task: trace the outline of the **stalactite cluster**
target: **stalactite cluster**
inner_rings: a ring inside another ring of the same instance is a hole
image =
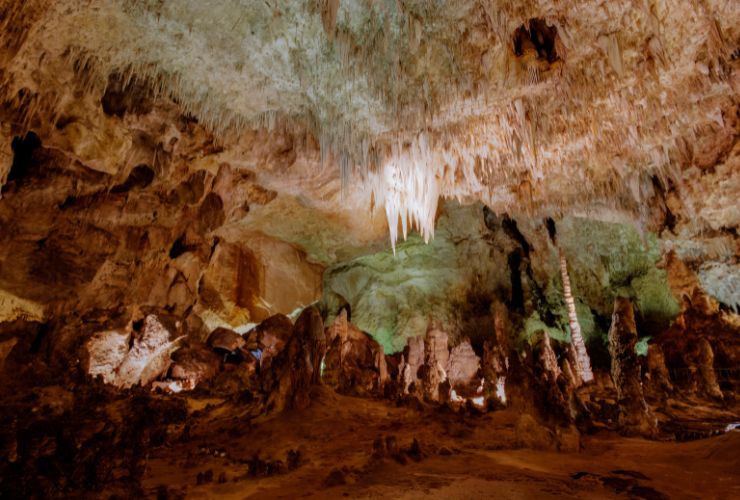
[[[94,2],[89,6],[70,0],[60,2],[3,0],[3,38],[10,61],[0,76],[3,101],[18,110],[17,125],[25,129],[38,120],[56,119],[64,95],[45,86],[45,78],[59,78],[72,66],[72,86],[102,90],[111,73],[149,80],[159,95],[173,96],[185,110],[222,137],[251,127],[301,123],[319,136],[324,160],[337,163],[347,189],[371,188],[386,210],[393,245],[398,221],[418,226],[427,238],[433,233],[435,197],[477,199],[500,211],[561,213],[576,210],[598,216],[604,204],[648,224],[644,201],[653,195],[652,178],[682,187],[684,171],[699,152],[692,147],[707,134],[732,127],[733,89],[731,42],[737,35],[738,14],[731,1],[666,3],[630,9],[619,3],[605,7],[596,2],[504,2],[495,0],[443,2],[370,2],[366,0],[252,3],[233,0],[227,2],[163,3],[154,1]],[[41,72],[20,61],[44,60]]]

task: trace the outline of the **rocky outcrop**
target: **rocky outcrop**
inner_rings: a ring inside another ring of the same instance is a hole
[[[207,340],[207,345],[213,349],[217,353],[221,354],[225,359],[230,356],[232,357],[239,357],[246,346],[246,342],[242,336],[236,332],[227,328],[219,327],[214,330],[209,336]]]
[[[203,383],[207,383],[216,376],[220,368],[221,359],[218,354],[204,344],[194,342],[179,349],[172,354],[172,364],[170,367],[168,378],[175,382],[175,387],[179,387],[183,390],[191,390]]]
[[[287,316],[280,314],[276,314],[266,319],[249,332],[247,336],[247,346],[255,344],[259,351],[260,365],[263,369],[268,369],[274,359],[283,349],[293,335],[293,324]]]
[[[321,384],[321,364],[326,352],[326,340],[320,312],[313,305],[305,309],[297,319],[293,329],[293,333],[283,349],[276,355],[272,361],[269,372],[262,372],[262,384],[263,392],[268,396],[267,407],[268,411],[280,411],[293,408],[306,408],[310,402],[310,390],[312,385]]]
[[[322,376],[323,383],[344,394],[352,394],[360,396],[383,395],[385,385],[388,380],[388,372],[383,347],[369,336],[347,321],[347,315],[344,309],[331,326],[327,328],[327,335],[328,349],[326,354]]]
[[[450,349],[448,334],[431,322],[426,335],[410,338],[402,354],[388,358],[388,363],[395,367],[398,357],[398,365],[392,371],[397,379],[388,387],[397,388],[396,396],[410,395],[429,402],[440,403],[465,403],[469,401],[477,406],[483,406],[487,397],[485,383],[481,361],[468,340],[463,341]],[[502,386],[499,390],[500,397],[505,400]],[[505,376],[498,380],[503,381]]]
[[[657,422],[645,400],[641,383],[640,366],[635,349],[637,341],[637,333],[632,303],[630,299],[625,297],[616,297],[612,322],[609,331],[609,350],[611,357],[611,374],[616,388],[619,407],[619,425],[624,432],[650,436],[654,435],[657,430]]]
[[[145,317],[141,331],[133,334],[134,339],[129,349],[129,340],[132,335],[131,331],[106,331],[95,334],[86,344],[88,360],[88,372],[92,377],[101,376],[105,382],[123,388],[129,388],[135,385],[146,386],[168,371],[172,361],[169,355],[176,349],[181,338],[173,339],[171,334],[156,316],[150,314]]]

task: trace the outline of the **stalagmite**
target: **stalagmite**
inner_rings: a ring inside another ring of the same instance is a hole
[[[424,397],[437,402],[440,398],[440,385],[447,380],[446,368],[448,364],[449,358],[448,335],[443,331],[434,327],[430,327],[424,340],[424,363],[421,376]]]
[[[674,390],[670,379],[670,375],[666,366],[665,357],[661,347],[657,344],[649,344],[648,349],[647,358],[648,370],[650,377],[650,384],[657,392],[670,393]]]
[[[319,312],[314,306],[310,306],[301,312],[293,328],[293,332],[285,346],[274,358],[268,372],[263,374],[262,386],[264,391],[268,396],[267,409],[276,411],[293,408],[306,408],[310,402],[310,390],[312,385],[321,384],[320,367],[326,351],[326,342],[322,320]]]
[[[710,342],[705,338],[701,338],[698,345],[699,353],[698,357],[699,365],[699,372],[701,379],[704,392],[711,397],[719,399],[723,399],[723,394],[718,384],[714,366],[714,354]]]
[[[404,351],[403,358],[399,371],[399,375],[402,389],[404,394],[414,393],[419,394],[421,393],[419,374],[419,369],[424,363],[424,356],[425,346],[423,337],[419,336],[410,338]]]
[[[550,338],[547,332],[543,332],[543,338],[540,345],[539,361],[545,374],[546,374],[547,382],[554,385],[561,373],[560,367],[558,366],[557,359],[552,347]]]
[[[648,436],[654,435],[657,429],[657,421],[645,401],[640,376],[640,366],[635,349],[637,341],[637,334],[633,308],[631,300],[625,297],[617,297],[615,301],[611,324],[608,335],[609,341],[609,350],[611,357],[611,373],[617,392],[619,407],[619,425],[626,433]]]
[[[451,387],[458,394],[467,397],[471,396],[475,394],[480,383],[478,374],[480,366],[480,360],[474,351],[468,339],[451,349],[446,371]]]
[[[587,383],[593,380],[593,374],[590,361],[582,335],[580,325],[577,317],[575,304],[572,292],[565,255],[560,250],[560,270],[563,284],[564,296],[568,314],[568,319],[571,332],[571,345],[575,352],[575,359],[577,363],[577,370],[583,382]]]
[[[342,310],[331,326],[326,329],[328,344],[322,376],[323,383],[344,394],[351,394],[360,396],[375,395],[382,395],[385,384],[388,378],[386,360],[383,347],[375,341],[372,337],[358,329],[347,320],[346,310]]]

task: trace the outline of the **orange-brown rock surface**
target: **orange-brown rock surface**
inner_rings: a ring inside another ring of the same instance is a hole
[[[740,160],[738,102],[740,11],[732,0],[626,2],[593,0],[462,0],[451,2],[342,0],[296,1],[0,0],[0,392],[0,498],[144,498],[296,496],[438,497],[728,497],[738,489],[737,439],[740,350]]]

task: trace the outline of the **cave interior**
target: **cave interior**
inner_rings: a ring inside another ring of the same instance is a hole
[[[740,72],[740,6],[734,0],[451,0],[181,0],[0,0],[0,421],[0,498],[634,498],[740,498]]]

